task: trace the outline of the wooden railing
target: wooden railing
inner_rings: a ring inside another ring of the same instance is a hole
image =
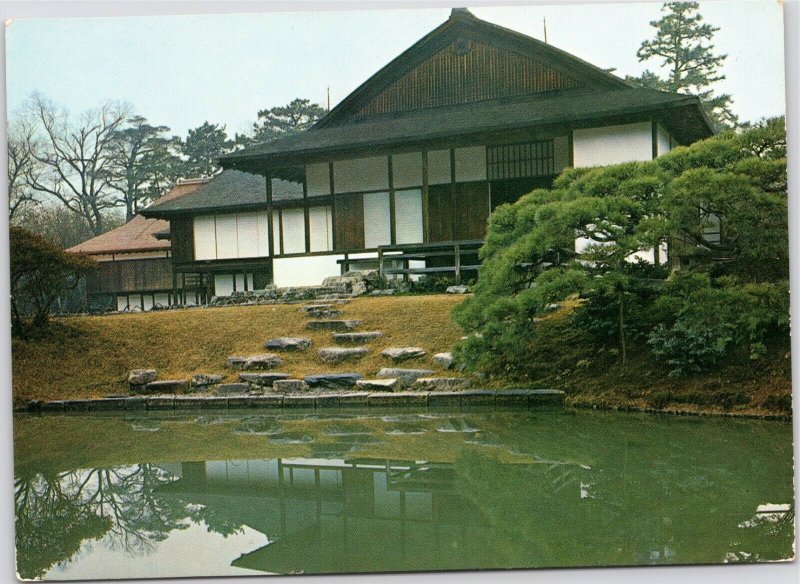
[[[477,252],[483,244],[483,240],[461,240],[461,241],[387,245],[378,247],[378,256],[379,276],[384,277],[390,275],[402,275],[406,281],[411,274],[454,273],[456,279],[459,283],[463,272],[471,271],[475,272],[480,268],[477,259]],[[443,266],[422,267],[410,266],[410,261],[426,261],[430,258],[449,257],[453,258],[451,264]],[[402,261],[402,268],[385,266],[387,261],[395,262]],[[463,256],[474,256],[474,263],[466,263]]]

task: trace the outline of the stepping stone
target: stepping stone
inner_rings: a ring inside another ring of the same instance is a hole
[[[306,324],[306,328],[312,330],[350,331],[362,324],[362,320],[313,320],[315,321],[310,321]]]
[[[356,382],[357,387],[362,390],[371,392],[382,391],[387,391],[392,392],[401,388],[402,386],[401,382],[396,378],[388,378],[386,379],[373,379],[365,380],[361,379]]]
[[[330,318],[338,316],[342,314],[342,312],[340,309],[329,307],[311,306],[313,307],[304,307],[304,311],[307,316],[318,318]]]
[[[282,337],[269,340],[265,344],[265,349],[276,350],[283,350],[287,351],[298,350],[304,350],[310,347],[312,343],[310,339],[298,337]]]
[[[438,365],[446,369],[450,369],[453,365],[453,358],[452,353],[447,352],[445,353],[438,353],[433,356],[433,361]]]
[[[361,347],[346,348],[342,347],[331,347],[327,348],[318,349],[318,356],[323,362],[333,364],[345,361],[351,361],[360,359],[370,351],[367,348]]]
[[[305,381],[297,379],[281,379],[275,381],[272,385],[273,391],[280,393],[290,393],[305,392],[309,390],[309,386]]]
[[[472,384],[468,379],[462,378],[443,378],[427,377],[429,378],[419,377],[413,384],[412,389],[420,391],[455,391],[469,388]]]
[[[191,379],[191,386],[197,389],[207,389],[209,386],[221,383],[224,379],[225,375],[211,374],[194,374]]]
[[[217,385],[214,390],[217,395],[242,395],[248,393],[250,386],[246,383],[226,383]]]
[[[153,369],[134,369],[129,372],[128,379],[129,385],[136,386],[142,386],[154,381],[157,379],[157,370]]]
[[[239,376],[240,381],[263,387],[274,387],[275,382],[282,380],[290,379],[291,375],[286,373],[268,372],[263,373],[240,373]]]
[[[377,373],[376,377],[381,378],[396,378],[402,387],[407,387],[414,383],[418,378],[428,376],[434,374],[434,370],[420,369],[383,368]]]
[[[376,339],[383,337],[384,333],[381,331],[370,331],[366,332],[335,333],[334,332],[333,337],[335,342],[341,344],[357,344],[365,342],[370,342]]]
[[[426,351],[418,347],[403,347],[401,348],[389,348],[381,352],[382,356],[389,358],[395,362],[399,362],[410,359],[425,356]]]
[[[281,365],[282,361],[276,354],[257,354],[248,356],[232,356],[228,357],[227,362],[228,366],[235,369],[246,370],[256,370],[271,369]]]
[[[363,378],[362,374],[354,373],[331,373],[327,374],[310,375],[305,377],[305,381],[311,388],[332,389],[346,389],[354,387],[359,379]]]
[[[320,310],[324,310],[335,309],[336,304],[328,303],[326,304],[313,304],[300,307],[303,312],[314,312]]]
[[[188,381],[184,379],[178,380],[168,380],[154,381],[146,384],[143,389],[147,393],[174,393],[188,389]]]

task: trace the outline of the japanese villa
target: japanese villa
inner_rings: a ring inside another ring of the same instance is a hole
[[[326,277],[357,269],[381,269],[385,275],[412,275],[477,270],[477,255],[491,210],[539,187],[548,187],[563,169],[650,160],[674,148],[710,136],[713,132],[697,98],[638,87],[546,43],[478,19],[465,9],[454,9],[451,17],[368,79],[307,131],[223,156],[223,173],[185,196],[160,201],[141,212],[145,216],[169,221],[175,286],[194,295],[228,295],[235,291],[259,289],[269,284],[280,286],[318,285]]]

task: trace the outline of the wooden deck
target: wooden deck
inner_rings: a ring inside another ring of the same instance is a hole
[[[379,277],[384,277],[390,275],[402,275],[406,279],[413,274],[454,273],[457,282],[461,281],[462,273],[468,271],[477,272],[479,265],[477,261],[477,254],[484,241],[480,240],[460,240],[460,241],[386,245],[378,248]],[[442,266],[427,266],[427,260],[434,258],[452,258],[452,262]],[[393,262],[402,261],[403,268],[385,266],[387,260]],[[410,266],[410,261],[426,261],[426,267],[414,267]],[[465,256],[472,256],[474,263],[465,263]]]

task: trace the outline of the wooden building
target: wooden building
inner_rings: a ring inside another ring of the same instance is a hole
[[[414,275],[474,270],[490,212],[500,204],[512,202],[536,187],[548,187],[564,168],[650,160],[679,144],[689,144],[713,133],[697,97],[640,88],[548,44],[479,19],[464,9],[454,9],[449,19],[377,72],[306,132],[232,153],[220,159],[226,172],[192,195],[156,204],[143,211],[144,216],[168,219],[172,225],[175,268],[192,279],[218,278],[217,295],[251,285],[272,282],[280,286],[319,284],[323,278],[350,269],[381,267],[384,274]],[[235,182],[249,185],[236,191]]]
[[[170,226],[168,221],[136,215],[124,225],[67,249],[68,252],[84,252],[98,262],[98,268],[86,275],[86,305],[91,312],[102,312],[110,310],[148,310],[160,306],[164,307],[180,303],[198,303],[200,298],[186,298],[173,276],[171,253]],[[159,199],[158,203],[176,200],[193,192],[206,183],[208,179],[194,179],[181,182]]]

